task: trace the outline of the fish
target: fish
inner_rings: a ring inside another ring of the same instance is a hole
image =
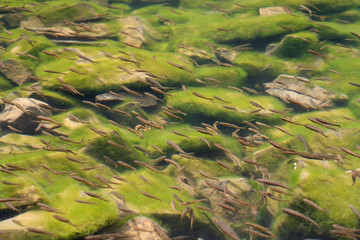
[[[36,118],[41,120],[44,121],[51,122],[58,125],[62,126],[63,125],[59,122],[58,122],[55,120],[51,118],[43,116],[36,116]]]
[[[196,92],[192,92],[194,95],[200,98],[202,98],[208,100],[214,100],[211,98],[209,98],[202,95]]]
[[[358,211],[353,205],[349,204],[350,209],[351,209],[356,216],[360,219],[360,213]]]
[[[255,235],[260,237],[263,238],[271,238],[273,237],[266,234],[262,233],[251,228],[243,228],[243,230],[247,232],[251,235]]]
[[[292,189],[286,185],[282,183],[267,179],[260,179],[260,178],[255,181],[257,181],[264,184],[269,185],[280,187],[290,190]]]
[[[109,201],[105,199],[99,195],[98,194],[87,191],[84,191],[85,194],[91,197],[97,198],[104,201],[108,202]]]
[[[199,139],[205,143],[205,145],[206,143],[208,147],[211,148],[210,142],[204,138],[203,137],[199,137]]]
[[[60,58],[60,56],[52,52],[47,51],[45,50],[40,51],[44,53],[44,54],[58,58]]]
[[[256,95],[261,94],[259,92],[251,88],[246,87],[242,87],[242,88],[251,93]]]
[[[20,210],[18,209],[10,203],[9,202],[5,202],[4,205],[10,209],[16,212],[20,212]],[[1,235],[0,233],[0,237],[1,239]]]
[[[232,239],[235,240],[241,240],[234,230],[224,222],[215,218],[216,217],[212,217],[212,219],[218,228],[228,236]]]
[[[288,214],[302,219],[308,222],[309,222],[317,227],[319,227],[319,225],[313,220],[305,215],[301,213],[296,211],[289,208],[281,208],[282,211]]]
[[[59,89],[68,91],[69,92],[75,95],[79,95],[83,97],[85,96],[84,94],[80,92],[72,86],[67,84],[63,84],[63,85],[60,86],[62,87],[58,87]]]
[[[13,164],[8,163],[4,165],[7,167],[12,169],[9,170],[19,170],[34,171],[31,169],[23,167]]]
[[[218,100],[225,103],[231,103],[229,101],[225,101],[225,100],[219,97],[214,95],[213,97]]]
[[[96,204],[98,203],[86,201],[84,200],[75,199],[73,200],[79,203],[88,204]]]
[[[77,70],[72,68],[69,68],[67,69],[75,73],[82,75],[86,75],[86,74],[81,72]]]
[[[229,165],[225,163],[220,161],[216,161],[217,163],[230,171],[234,173],[236,172],[229,166]]]
[[[207,2],[203,3],[206,4],[206,5],[214,7],[214,8],[218,9],[218,10],[231,15],[232,14],[231,11],[226,10],[222,8],[221,8],[218,6],[212,3]]]
[[[296,125],[304,126],[303,125],[305,124],[298,123],[293,121],[293,120],[283,117],[281,117],[279,118],[286,122]]]
[[[94,183],[93,183],[86,179],[75,175],[73,175],[71,173],[70,177],[77,181],[81,182],[87,185],[94,187],[98,187],[98,185]]]
[[[88,61],[92,63],[97,63],[97,61],[95,61],[89,57],[86,56],[81,54],[77,54],[78,57],[84,60]]]
[[[327,137],[325,133],[319,128],[316,127],[310,124],[305,124],[304,126],[309,129],[316,132],[320,133],[322,136]]]
[[[0,181],[2,184],[6,185],[10,185],[14,186],[18,185],[22,185],[22,184],[10,182],[9,181],[3,180],[4,181]]]
[[[195,207],[199,208],[201,210],[207,211],[208,212],[217,213],[217,212],[211,209],[201,205],[195,205]]]
[[[283,128],[279,126],[276,126],[274,127],[281,131],[287,134],[287,135],[295,137],[294,136],[294,135],[290,133],[286,130]]]
[[[161,201],[163,201],[161,199],[144,191],[142,189],[141,192],[144,196],[154,199]]]
[[[168,60],[166,62],[169,64],[178,68],[186,71],[190,73],[193,73],[193,71],[183,66],[172,62]]]
[[[156,100],[157,101],[162,102],[163,100],[150,93],[146,92],[144,92],[144,95],[148,96]]]
[[[273,146],[281,150],[293,152],[294,150],[287,148],[271,140],[267,141]]]
[[[230,32],[231,33],[236,33],[233,31],[228,29],[222,28],[217,28],[217,30],[222,31]]]
[[[124,167],[128,168],[134,171],[138,170],[132,166],[131,165],[126,163],[122,161],[117,161],[117,163]]]
[[[274,234],[267,228],[255,223],[247,222],[245,222],[245,224],[251,227],[253,227],[260,230],[261,231],[266,233],[270,235],[274,238],[275,238]]]
[[[116,109],[113,109],[114,112],[119,113],[125,115],[130,118],[132,118],[132,115],[127,112],[120,109],[114,108]],[[109,122],[115,125],[117,125],[113,123],[115,122],[109,119],[108,120]]]
[[[60,135],[59,138],[65,141],[76,144],[81,144],[82,143],[84,139],[82,139],[82,140],[77,142],[72,140],[67,137]]]
[[[235,90],[239,92],[243,93],[245,92],[241,89],[233,86],[228,86],[228,88]]]
[[[122,145],[115,142],[111,140],[107,140],[107,144],[108,142],[109,144],[119,148],[126,148],[129,146],[125,145]]]
[[[319,211],[326,212],[328,211],[326,210],[325,210],[312,201],[306,198],[303,198],[302,201],[315,208],[319,210]]]
[[[177,135],[188,138],[189,140],[190,138],[190,137],[177,131],[173,130],[170,131]]]
[[[172,95],[164,91],[157,87],[152,87],[154,86],[150,87],[150,89],[151,89],[155,92],[165,95],[172,96]]]
[[[36,203],[40,208],[41,210],[50,211],[48,212],[63,213],[58,209],[56,209],[46,204],[40,203]]]
[[[179,145],[174,142],[170,140],[168,140],[166,141],[169,146],[178,152],[183,154],[187,154]]]
[[[39,234],[47,235],[57,238],[58,236],[53,233],[51,233],[51,232],[36,228],[31,227],[27,227],[26,229],[27,231]]]
[[[307,52],[314,54],[323,58],[325,58],[325,56],[318,52],[313,50],[309,50],[308,48]]]
[[[249,103],[254,106],[262,109],[265,110],[265,108],[258,103],[253,101],[249,100]]]
[[[181,169],[181,166],[176,162],[170,159],[165,158],[164,161],[165,161],[173,165],[179,169],[177,170]]]
[[[74,224],[69,220],[61,216],[55,214],[51,216],[58,220],[62,222],[66,223],[75,227],[77,226]]]

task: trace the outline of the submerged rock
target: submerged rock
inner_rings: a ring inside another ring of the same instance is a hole
[[[21,14],[4,14],[1,19],[3,23],[4,23],[7,28],[15,28],[19,27],[21,22],[24,18],[25,17]]]
[[[128,17],[119,19],[119,21],[122,25],[122,31],[119,33],[124,43],[132,45],[136,47],[141,47],[144,42],[146,42],[145,37],[146,28],[144,23],[142,19],[138,17],[134,16],[130,16]]]
[[[58,25],[58,26],[70,21],[79,21],[91,19],[95,19],[100,16],[98,16],[95,10],[90,4],[86,3],[80,3],[60,8],[50,8],[46,11],[42,13],[38,16],[45,25],[49,26],[54,25]]]
[[[24,65],[22,63],[12,59],[7,60],[2,63],[4,64],[0,64],[0,72],[4,75],[10,80],[18,85],[21,85],[25,83],[31,75],[31,73],[29,69]]]
[[[0,126],[5,127],[9,125],[14,128],[28,134],[34,133],[39,124],[38,121],[37,116],[47,116],[51,115],[51,110],[40,107],[39,105],[44,104],[42,105],[47,105],[46,103],[32,98],[18,98],[12,101],[13,105],[7,105],[4,109],[0,114]],[[19,107],[23,109],[21,110],[19,108]]]
[[[275,6],[271,7],[267,7],[261,8],[259,10],[259,14],[262,16],[268,16],[281,14],[286,13],[286,12],[283,7],[279,6]]]
[[[233,50],[229,50],[225,48],[217,48],[215,52],[215,54],[219,61],[223,62],[224,63],[233,63],[234,59],[237,57],[238,53],[238,52]]]
[[[97,95],[96,94],[95,101],[98,102],[111,102],[122,101],[127,98],[131,98],[135,100],[138,104],[140,107],[151,107],[157,105],[157,101],[153,98],[144,95],[141,97],[122,92],[117,95],[116,95],[109,93],[105,93]]]
[[[275,96],[281,99],[287,103],[293,103],[298,105],[304,108],[320,109],[325,108],[330,108],[335,106],[338,104],[346,102],[348,99],[347,95],[337,94],[327,90],[313,83],[306,78],[288,75],[280,74],[274,81],[270,83],[265,83],[265,92],[270,95]]]
[[[167,235],[165,230],[158,225],[157,223],[152,220],[148,218],[143,216],[139,216],[129,221],[119,229],[118,233],[126,235],[130,236],[129,237],[123,239],[129,239],[146,240],[150,239],[155,240],[165,240],[170,239]]]
[[[87,30],[80,26],[72,27],[73,28],[67,27],[26,27],[26,30],[32,31],[38,34],[41,34],[46,36],[50,38],[59,38],[57,37],[61,35],[62,39],[75,39],[92,40],[96,40],[99,38],[104,38],[109,37],[109,33],[107,30],[107,26],[104,24],[93,24],[95,25],[91,25],[91,29]]]

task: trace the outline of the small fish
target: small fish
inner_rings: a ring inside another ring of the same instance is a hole
[[[247,232],[251,235],[255,235],[260,237],[263,238],[272,238],[272,237],[268,235],[255,230],[251,228],[243,228],[243,230]]]
[[[309,222],[317,227],[319,227],[319,226],[315,221],[303,214],[291,209],[287,208],[281,208],[281,210],[290,215],[300,218]]]
[[[265,108],[258,103],[255,102],[250,100],[249,103],[252,105],[262,109],[265,110]]]
[[[130,165],[126,163],[121,161],[117,161],[117,163],[124,167],[131,169],[131,170],[136,171],[137,169]]]
[[[189,140],[190,138],[190,137],[177,131],[174,130],[170,131],[177,135],[188,138]]]
[[[179,145],[174,142],[170,140],[168,140],[167,143],[169,146],[178,152],[183,154],[187,154]]]
[[[323,55],[320,53],[316,51],[312,50],[307,50],[307,52],[314,54],[323,58],[325,58],[324,55]]]
[[[98,203],[86,201],[84,200],[75,199],[73,200],[79,203],[88,204],[96,204]]]
[[[271,185],[279,187],[286,188],[286,189],[291,190],[291,188],[286,185],[282,183],[267,179],[258,179],[255,181],[257,181],[264,184],[269,185]]]
[[[155,199],[161,201],[162,201],[160,198],[156,197],[155,196],[148,193],[142,190],[141,192],[144,196]]]
[[[91,197],[97,198],[104,201],[108,202],[109,201],[105,199],[99,195],[98,194],[86,191],[84,191],[85,194]]]
[[[16,212],[20,212],[20,210],[18,209],[10,203],[9,202],[5,202],[4,205],[10,209]],[[0,236],[1,238],[1,233]]]
[[[40,51],[43,52],[43,53],[48,55],[51,56],[58,58],[60,58],[60,56],[54,53],[44,50]]]
[[[42,234],[52,236],[56,238],[58,237],[58,236],[50,232],[40,229],[36,228],[29,227],[25,229],[27,230],[27,231],[39,234]]]
[[[230,171],[234,173],[236,172],[227,164],[220,161],[216,161],[217,163]]]
[[[167,61],[167,63],[180,69],[184,70],[188,72],[193,73],[193,71],[181,65],[174,63],[170,61]]]
[[[289,151],[293,152],[293,150],[285,147],[271,140],[267,141],[273,146],[277,148],[282,150]]]
[[[224,222],[217,219],[213,217],[212,219],[218,228],[227,235],[234,240],[241,240],[238,235],[237,235],[233,229]]]
[[[216,99],[225,103],[231,103],[227,101],[226,101],[223,99],[219,97],[214,95],[213,97]]]
[[[279,126],[276,126],[274,127],[281,131],[287,134],[288,135],[295,137],[294,136],[294,135],[290,133],[286,130],[283,128]]]
[[[302,201],[303,201],[309,205],[319,210],[319,211],[326,212],[328,211],[326,210],[325,210],[312,201],[306,198],[303,198]]]
[[[192,92],[194,95],[200,98],[202,98],[208,100],[214,100],[211,98],[209,98],[202,95],[196,92]]]
[[[58,220],[62,222],[66,223],[75,227],[77,226],[74,224],[69,220],[61,216],[57,215],[53,215],[51,216]]]
[[[204,142],[204,143],[208,145],[209,148],[211,148],[210,142],[206,139],[202,137],[199,137],[200,140]]]
[[[305,124],[304,126],[309,129],[316,132],[320,133],[322,136],[327,137],[323,131],[321,129],[314,126],[310,124]]]

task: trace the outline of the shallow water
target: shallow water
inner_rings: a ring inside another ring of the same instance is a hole
[[[359,115],[360,59],[359,55],[360,27],[360,4],[356,1],[292,1],[245,0],[197,1],[95,0],[91,1],[57,0],[47,1],[13,0],[0,3],[0,95],[1,99],[0,118],[0,239],[285,239],[357,239],[359,230],[360,188],[356,180],[360,175]]]

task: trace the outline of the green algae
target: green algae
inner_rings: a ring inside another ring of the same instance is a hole
[[[211,119],[221,121],[226,121],[236,123],[240,123],[243,121],[256,119],[267,122],[271,121],[272,123],[276,119],[253,115],[249,115],[249,113],[257,108],[249,103],[250,99],[249,95],[237,92],[234,90],[207,88],[188,88],[187,92],[181,91],[176,91],[172,92],[173,97],[167,97],[167,102],[171,105],[187,113],[187,118],[191,117],[195,122],[205,118],[210,120]],[[252,96],[251,100],[256,102],[262,105],[266,108],[280,109],[284,106],[274,98],[267,96]],[[211,100],[208,100],[197,97],[192,92],[198,93],[206,97],[211,98],[215,95],[226,101],[232,102],[228,104],[215,99]],[[221,107],[225,105],[236,108],[238,111]]]
[[[275,57],[266,55],[262,53],[253,51],[251,52],[246,51],[242,53],[234,59],[234,64],[239,66],[243,68],[247,73],[250,80],[248,84],[252,86],[256,83],[262,83],[266,82],[271,81],[276,78],[279,74],[284,73],[292,75],[296,73],[294,69],[291,64],[287,63],[280,59]]]

